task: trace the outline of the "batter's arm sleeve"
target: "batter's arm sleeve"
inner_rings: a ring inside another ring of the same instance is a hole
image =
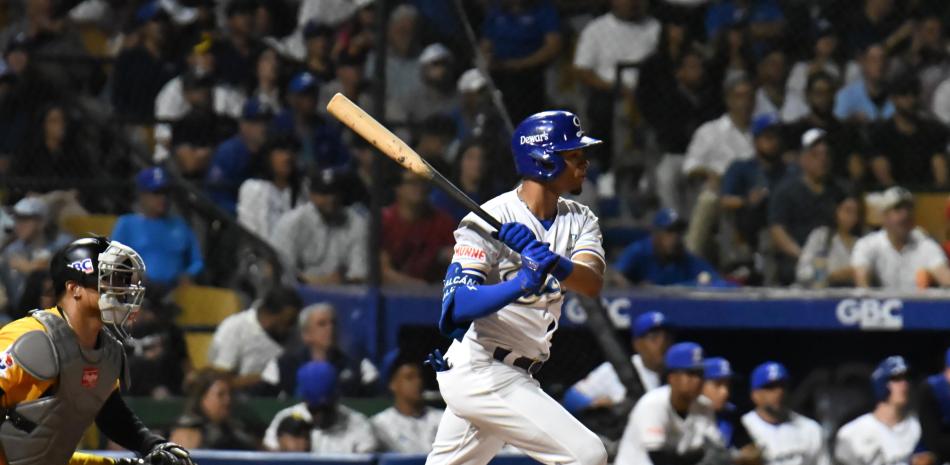
[[[100,410],[95,421],[98,428],[110,439],[125,448],[143,455],[147,453],[156,445],[168,441],[160,436],[151,432],[137,416],[131,410],[122,398],[117,388],[112,393]]]

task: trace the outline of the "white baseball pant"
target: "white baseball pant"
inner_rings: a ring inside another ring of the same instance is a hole
[[[541,463],[550,464],[605,465],[607,460],[607,453],[601,440],[541,389],[539,383],[522,369],[513,367],[493,359],[490,353],[478,344],[467,340],[453,342],[445,358],[451,365],[450,369],[437,374],[440,390],[448,407],[442,417],[432,450],[425,465],[486,465],[507,442]]]

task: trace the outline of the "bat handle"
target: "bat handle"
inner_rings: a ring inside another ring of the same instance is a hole
[[[503,223],[500,222],[490,214],[479,207],[475,212],[475,214],[485,221],[499,232]]]

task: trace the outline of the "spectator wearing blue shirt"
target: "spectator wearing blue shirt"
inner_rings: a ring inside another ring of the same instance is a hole
[[[258,164],[259,152],[266,141],[268,126],[274,115],[271,109],[255,97],[247,100],[243,106],[238,133],[220,144],[214,152],[205,183],[209,197],[220,207],[230,213],[235,214],[238,189],[243,182],[249,178]]]
[[[722,281],[710,264],[692,254],[685,249],[683,239],[686,223],[675,210],[667,207],[657,212],[653,220],[653,229],[651,235],[628,246],[623,252],[614,266],[630,284],[650,284],[662,286],[673,285],[706,285]]]
[[[274,119],[273,128],[276,133],[294,135],[301,143],[300,159],[303,169],[338,167],[347,164],[350,159],[350,154],[343,142],[338,126],[317,115],[315,111],[318,88],[317,79],[310,73],[305,71],[295,75],[289,84],[287,97],[289,106]]]
[[[118,220],[112,232],[112,239],[129,246],[139,252],[146,264],[146,277],[149,282],[164,287],[170,288],[178,284],[190,283],[205,267],[195,234],[182,217],[169,214],[168,196],[169,178],[162,167],[143,169],[136,177],[139,193],[139,205],[142,212],[122,215]]]
[[[885,79],[888,60],[884,47],[878,44],[873,44],[864,50],[860,57],[861,79],[855,81],[838,91],[835,101],[834,114],[839,120],[867,123],[887,119],[893,115],[895,110],[887,95]]]
[[[752,39],[757,46],[773,40],[781,38],[785,31],[785,16],[780,6],[776,0],[726,0],[711,6],[706,15],[706,30],[709,38],[713,39],[735,24],[747,24]]]
[[[757,249],[759,233],[766,227],[768,197],[788,171],[787,166],[781,157],[784,145],[778,120],[774,115],[762,115],[753,120],[752,131],[754,139],[755,157],[732,162],[724,175],[721,186],[720,206],[728,215],[729,220],[734,222],[738,243],[749,246],[750,252]]]
[[[560,31],[560,20],[556,9],[550,0],[492,0],[482,26],[482,48],[490,59],[491,72],[495,83],[503,95],[512,120],[519,121],[545,107],[545,67],[555,59],[562,46],[562,37]]]

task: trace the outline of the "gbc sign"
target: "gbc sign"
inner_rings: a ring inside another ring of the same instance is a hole
[[[880,299],[865,298],[861,299],[846,299],[839,302],[836,308],[836,317],[841,324],[848,326],[856,326],[864,330],[900,330],[903,326],[903,318],[902,314],[903,304],[900,299]]]

